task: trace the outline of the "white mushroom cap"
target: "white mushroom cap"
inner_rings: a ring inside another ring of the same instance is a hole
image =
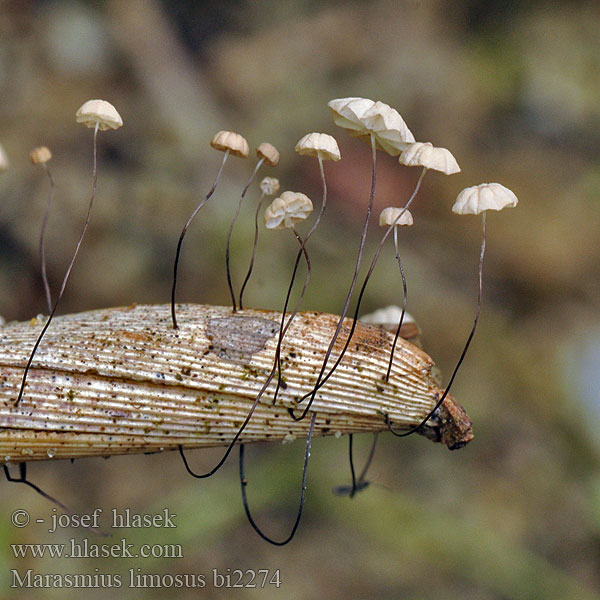
[[[113,105],[106,101],[98,99],[86,101],[77,111],[76,114],[76,122],[85,124],[88,127],[95,128],[98,123],[98,130],[116,129],[120,128],[123,124],[122,118]]]
[[[256,149],[256,153],[259,158],[264,160],[269,166],[274,167],[279,163],[280,158],[280,154],[278,150],[271,144],[266,142],[262,142]]]
[[[228,151],[233,155],[244,158],[248,157],[249,151],[249,145],[244,137],[237,133],[229,131],[220,131],[215,134],[210,142],[211,147],[224,152]]]
[[[512,191],[500,184],[496,183],[484,183],[479,185],[470,187],[462,190],[458,195],[452,209],[453,212],[459,214],[479,214],[484,211],[489,210],[500,210],[506,207],[514,207],[518,204],[518,200],[516,196]]]
[[[393,225],[402,226],[413,226],[413,217],[409,210],[406,210],[402,208],[394,207],[387,207],[380,213],[379,224],[381,226],[389,226]]]
[[[350,131],[356,131],[360,132],[364,131],[364,125],[361,119],[364,113],[373,106],[375,102],[369,99],[354,97],[343,98],[331,100],[328,104],[328,106],[332,112],[335,124]]]
[[[415,142],[407,147],[400,156],[399,163],[408,166],[419,166],[439,171],[447,175],[454,174],[460,172],[461,170],[456,160],[449,150],[440,147],[436,147],[428,142]]]
[[[8,169],[9,165],[8,157],[4,149],[0,143],[0,174]]]
[[[313,209],[312,201],[304,194],[297,192],[285,191],[268,206],[264,215],[265,227],[268,229],[280,229],[293,227],[296,223],[304,220],[309,216]]]
[[[276,194],[280,188],[280,184],[278,179],[270,177],[264,177],[260,184],[260,188],[262,192],[266,195],[270,196]]]
[[[393,156],[397,156],[411,143],[416,142],[413,135],[400,115],[397,111],[385,103],[361,98],[345,98],[330,101],[328,105],[332,112],[336,124],[348,130],[350,134],[370,141],[371,132],[375,137],[376,147]]]
[[[40,146],[42,147],[37,147],[32,150],[29,155],[31,161],[34,165],[46,163],[52,158],[52,154],[48,147],[44,146]]]
[[[297,143],[294,150],[301,155],[305,155],[318,157],[320,155],[323,159],[328,160],[339,161],[341,157],[337,142],[333,136],[323,133],[312,132],[302,137]]]
[[[366,315],[360,317],[359,321],[374,325],[378,325],[388,329],[396,330],[403,310],[399,307],[391,304],[390,306],[380,309]],[[404,324],[409,323],[415,323],[414,319],[410,314],[405,312],[403,322]]]

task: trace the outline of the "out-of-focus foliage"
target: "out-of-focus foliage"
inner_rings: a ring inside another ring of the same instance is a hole
[[[48,185],[42,171],[29,164],[28,153],[34,146],[48,145],[58,189],[48,231],[49,276],[55,290],[73,251],[91,188],[91,131],[75,124],[74,112],[87,98],[103,98],[115,104],[125,123],[119,131],[99,133],[99,191],[90,229],[64,297],[62,312],[122,304],[168,302],[176,238],[197,200],[209,189],[222,157],[207,144],[216,131],[227,128],[245,134],[252,148],[266,140],[282,151],[280,166],[261,171],[319,202],[320,182],[316,160],[294,154],[295,141],[312,130],[336,135],[343,160],[326,164],[330,204],[321,228],[309,242],[314,274],[304,307],[339,313],[350,278],[370,185],[369,147],[334,127],[325,103],[334,97],[363,96],[385,101],[399,110],[418,140],[450,148],[463,170],[452,178],[429,172],[413,209],[415,226],[400,236],[409,284],[409,309],[422,326],[426,348],[447,374],[452,368],[474,318],[480,220],[451,214],[450,207],[462,187],[495,180],[514,190],[521,202],[516,209],[490,215],[481,327],[453,392],[474,419],[476,441],[454,454],[415,436],[404,440],[384,436],[370,475],[375,484],[352,501],[330,495],[330,488],[349,479],[345,440],[315,440],[305,515],[297,540],[282,550],[258,540],[244,519],[233,463],[209,481],[189,481],[176,454],[33,465],[30,477],[82,513],[115,507],[150,513],[167,507],[177,515],[177,530],[128,531],[132,541],[182,543],[185,558],[155,561],[15,559],[8,544],[63,541],[81,532],[68,529],[53,535],[37,524],[17,531],[7,521],[16,506],[47,519],[52,507],[25,487],[2,483],[0,542],[2,597],[10,597],[10,568],[43,572],[119,572],[138,567],[149,573],[210,573],[212,569],[281,568],[282,589],[246,590],[248,597],[353,598],[600,598],[597,560],[600,519],[599,437],[600,307],[600,53],[597,3],[555,3],[336,1],[199,2],[140,0],[98,2],[11,0],[0,3],[0,138],[12,168],[0,176],[0,312],[6,319],[27,319],[45,309],[36,247]],[[230,159],[218,193],[196,220],[184,245],[178,294],[181,301],[228,303],[224,264],[225,231],[255,159]],[[295,510],[303,448],[300,441],[289,447],[250,448],[248,469],[258,521],[283,536]],[[280,309],[296,249],[291,234],[262,231],[255,277],[246,296],[247,305]],[[405,202],[419,174],[379,153],[376,210]],[[401,301],[401,286],[390,245],[368,289],[364,311]],[[237,282],[245,274],[253,231],[254,188],[235,231],[232,261]],[[197,469],[212,467],[222,450],[190,453]],[[35,590],[35,598],[80,598],[81,590]],[[127,589],[107,590],[103,597],[129,597]],[[379,233],[374,226],[366,250],[373,252]],[[165,590],[144,590],[144,598],[165,597]],[[198,590],[176,590],[179,598],[197,597]],[[230,590],[210,589],[211,597],[230,597]]]

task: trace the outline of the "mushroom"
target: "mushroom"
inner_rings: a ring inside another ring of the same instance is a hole
[[[403,288],[403,301],[401,313],[399,317],[394,339],[392,346],[388,367],[385,378],[388,383],[393,360],[395,349],[404,319],[407,303],[407,286],[405,272],[399,251],[397,234],[399,226],[413,226],[413,216],[406,208],[388,207],[381,212],[379,221],[379,225],[388,228],[381,241],[380,246],[382,247],[391,229],[393,229],[394,237],[395,256],[399,266]],[[379,247],[374,262],[372,263],[374,267],[380,251]],[[363,285],[365,286],[368,280],[367,276]]]
[[[260,182],[261,195],[256,209],[254,222],[255,229],[252,254],[248,270],[240,290],[239,301],[239,307],[241,311],[243,308],[243,295],[252,273],[256,256],[257,245],[258,241],[259,231],[258,219],[264,198],[276,194],[280,188],[279,180],[276,178],[266,177]]]
[[[52,311],[52,303],[50,290],[47,275],[45,251],[45,234],[50,210],[56,188],[54,178],[47,164],[52,157],[51,151],[45,146],[41,146],[33,149],[30,153],[30,160],[35,165],[41,165],[45,172],[50,182],[50,189],[47,198],[46,208],[41,229],[39,245],[39,249],[42,278],[47,302],[48,314]]]
[[[122,119],[114,106],[105,100],[95,99],[86,102],[76,111],[76,122],[81,123],[90,128],[94,128],[102,131],[110,129],[119,129],[123,124]]]
[[[320,211],[315,222],[305,237],[305,244],[316,229],[325,210],[327,198],[327,189],[323,163],[324,160],[331,160],[335,162],[339,161],[341,157],[337,142],[333,136],[323,133],[312,132],[302,137],[295,146],[295,150],[299,155],[316,157],[318,161],[321,176],[323,192],[321,207]],[[299,251],[298,262],[300,259],[301,250]]]
[[[337,142],[333,136],[324,133],[312,132],[302,137],[295,146],[295,151],[302,156],[312,156],[318,159],[323,191],[320,211],[313,225],[303,240],[296,257],[288,290],[285,303],[282,312],[287,313],[288,304],[302,254],[306,252],[305,246],[319,224],[326,207],[327,199],[327,188],[323,163],[324,160],[340,161],[341,157]],[[287,325],[281,329],[280,334],[288,328],[300,307],[300,302],[290,316]],[[279,365],[279,370],[277,386],[274,395],[276,400],[281,384],[281,366]],[[278,341],[278,349],[283,340],[281,336]]]
[[[265,212],[264,221],[266,229],[283,229],[288,228],[294,230],[295,224],[304,220],[309,216],[313,209],[312,201],[305,194],[298,192],[285,191],[268,206]]]
[[[177,283],[178,267],[183,240],[190,225],[197,214],[214,193],[220,180],[223,169],[230,154],[243,158],[247,157],[249,153],[249,147],[247,142],[244,137],[237,133],[229,131],[219,131],[213,137],[210,142],[211,147],[217,150],[224,152],[224,156],[212,186],[209,191],[196,207],[187,221],[182,230],[177,245],[173,273],[173,281],[171,295],[171,310],[172,324],[174,329],[178,328],[176,317],[176,309],[175,300]]]
[[[371,146],[372,162],[372,181],[370,197],[358,251],[355,269],[339,321],[324,358],[323,363],[314,388],[307,394],[302,397],[301,401],[311,397],[300,419],[306,416],[318,390],[332,374],[341,361],[354,333],[353,327],[333,367],[324,375],[329,359],[340,333],[350,305],[358,277],[367,233],[370,222],[375,195],[376,179],[376,150],[380,149],[393,156],[400,154],[409,144],[415,142],[414,137],[397,111],[385,103],[357,97],[333,99],[328,104],[336,124],[345,129],[352,135],[369,141]]]
[[[376,148],[384,151],[393,156],[397,156],[411,143],[416,140],[399,113],[394,109],[385,103],[362,98],[343,98],[330,101],[328,105],[333,114],[334,122],[339,126],[349,131],[350,134],[370,142],[374,139]]]
[[[93,138],[93,177],[92,190],[89,202],[84,226],[76,245],[74,253],[65,273],[58,295],[50,311],[49,316],[38,337],[25,368],[21,386],[15,405],[18,405],[22,398],[26,383],[28,373],[31,367],[33,359],[42,340],[52,320],[64,293],[66,285],[89,224],[91,213],[97,190],[97,135],[99,130],[117,129],[123,125],[123,120],[113,105],[106,101],[96,99],[85,102],[76,112],[76,121],[94,129]],[[35,153],[35,160],[52,153],[39,150]]]
[[[481,313],[482,293],[482,283],[483,263],[486,245],[486,211],[491,210],[498,211],[508,207],[516,207],[518,203],[518,198],[511,190],[498,183],[485,183],[464,189],[458,194],[452,209],[454,213],[461,215],[469,214],[482,215],[482,236],[478,272],[478,293],[476,314],[473,325],[462,352],[449,380],[447,387],[434,407],[420,424],[403,433],[396,433],[388,421],[388,427],[396,436],[403,437],[415,432],[427,422],[444,401],[449,393],[461,365],[467,353],[475,333]]]
[[[302,255],[305,250],[305,246],[317,228],[325,211],[327,200],[327,187],[323,162],[325,160],[339,161],[341,156],[337,142],[333,136],[323,133],[313,132],[303,136],[296,144],[295,151],[302,156],[312,156],[317,158],[322,182],[322,200],[320,210],[315,221],[305,237],[298,251],[295,261],[285,303],[282,312],[287,313],[288,303]],[[276,400],[282,382],[281,375],[281,364],[278,368],[278,380],[274,396]],[[288,328],[300,307],[299,303],[290,316],[286,327],[281,329],[280,334]],[[283,341],[282,336],[278,341],[278,349]]]
[[[226,247],[226,270],[228,283],[232,301],[232,309],[235,314],[237,307],[235,293],[232,280],[230,265],[230,250],[232,233],[236,222],[239,216],[242,204],[246,194],[255,177],[263,163],[265,163],[273,168],[279,163],[280,157],[279,151],[270,143],[263,142],[257,147],[256,152],[259,159],[247,183],[243,189],[236,211],[229,228]],[[241,298],[240,296],[240,309],[242,309]]]

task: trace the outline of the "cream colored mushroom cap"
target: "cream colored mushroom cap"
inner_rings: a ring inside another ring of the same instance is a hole
[[[280,154],[278,150],[271,144],[266,142],[262,142],[256,149],[256,153],[259,158],[264,160],[269,166],[274,167],[279,163],[280,158]]]
[[[453,206],[452,211],[457,214],[479,214],[487,210],[501,210],[506,207],[514,207],[518,204],[518,200],[515,194],[503,185],[496,183],[484,183],[464,189],[459,193]]]
[[[249,155],[249,146],[245,138],[241,135],[237,133],[229,131],[218,131],[213,137],[210,144],[213,148],[224,152],[228,151],[233,155],[240,157],[245,158]]]
[[[444,148],[434,146],[429,142],[415,142],[407,147],[400,156],[399,163],[408,166],[419,166],[442,172],[447,175],[454,174],[460,172],[461,170],[455,158],[450,151]]]
[[[280,184],[278,179],[270,177],[265,177],[261,182],[259,187],[264,194],[270,196],[276,194],[280,188]]]
[[[361,120],[364,113],[373,106],[375,102],[369,99],[357,97],[349,97],[345,98],[335,99],[328,102],[328,106],[332,112],[335,124],[350,131],[355,131],[364,132],[364,125]]]
[[[9,164],[8,157],[4,149],[0,143],[0,173],[1,173],[5,171],[9,168]]]
[[[265,212],[264,217],[265,227],[269,229],[276,229],[291,228],[297,223],[304,220],[309,216],[313,209],[312,201],[305,195],[299,192],[285,191],[268,206]]]
[[[394,207],[387,207],[380,213],[379,222],[379,226],[389,226],[393,225],[400,226],[413,226],[413,217],[409,210],[406,210],[402,208]]]
[[[302,137],[296,144],[295,149],[298,154],[318,157],[320,155],[323,159],[328,160],[339,161],[341,156],[337,142],[333,136],[323,133],[312,132]]]
[[[52,158],[52,154],[48,147],[44,146],[34,148],[29,155],[31,161],[34,165],[46,163]]]
[[[410,144],[415,142],[415,138],[398,112],[387,104],[377,101],[363,115],[362,120],[367,129],[375,133],[376,141],[382,149],[392,156],[398,155]]]
[[[76,122],[81,123],[91,128],[95,128],[98,123],[98,130],[119,129],[123,124],[122,119],[114,106],[106,101],[98,99],[94,99],[86,102],[76,111]]]
[[[328,105],[332,112],[336,124],[348,130],[351,135],[369,141],[373,133],[376,147],[393,156],[397,156],[411,143],[415,143],[415,138],[398,112],[387,104],[362,98],[345,98],[330,101]]]
[[[394,305],[390,305],[390,306],[376,310],[376,311],[360,317],[359,320],[365,323],[381,326],[385,328],[390,328],[397,329],[402,313],[401,307]],[[409,313],[405,312],[404,316],[403,323],[416,323],[414,318]]]

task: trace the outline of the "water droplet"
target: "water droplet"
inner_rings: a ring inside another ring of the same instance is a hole
[[[11,456],[10,455],[6,455],[4,459],[7,462],[11,460]]]
[[[47,449],[47,454],[49,458],[53,458],[55,456],[56,452],[56,448],[51,448]]]
[[[28,455],[30,456],[34,454],[34,451],[30,448],[25,448],[20,452],[24,455]]]
[[[284,444],[290,443],[294,441],[295,441],[296,437],[295,435],[291,434],[288,433],[283,439],[282,442]]]
[[[337,430],[334,434],[335,438],[340,438],[342,436],[342,432],[338,431]]]

